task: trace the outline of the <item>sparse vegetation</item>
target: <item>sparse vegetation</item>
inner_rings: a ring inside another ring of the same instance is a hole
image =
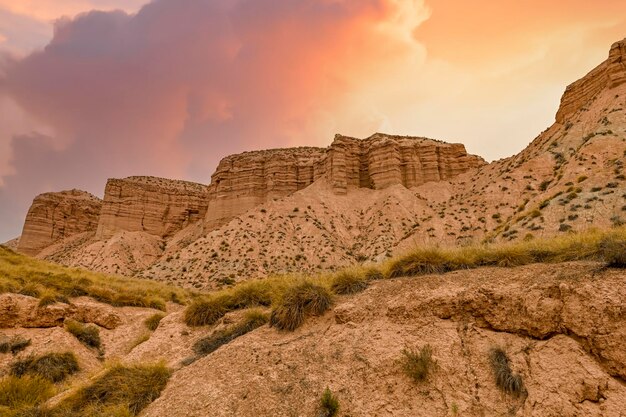
[[[365,290],[369,284],[369,279],[365,272],[353,269],[351,270],[345,270],[335,275],[332,279],[331,288],[334,293],[342,295],[347,294],[354,294]]]
[[[402,350],[402,354],[401,363],[404,373],[416,383],[424,382],[434,370],[436,366],[436,362],[432,356],[432,350],[431,346],[427,344],[420,349],[406,348]]]
[[[50,417],[61,417],[70,415],[74,417],[109,416],[135,416],[159,396],[172,372],[162,364],[151,365],[131,366],[115,365],[93,381],[64,400],[50,411]]]
[[[270,325],[280,330],[292,331],[299,327],[304,321],[306,317],[310,315],[314,316],[322,314],[329,309],[332,303],[332,296],[330,291],[326,288],[308,281],[293,285],[288,289],[277,304],[272,310],[270,318]]]
[[[54,388],[51,382],[39,376],[25,376],[23,377],[9,376],[0,380],[0,412],[3,416],[3,407],[8,408],[8,412],[14,411],[18,412],[22,409],[31,408],[45,401],[54,394]],[[20,416],[15,412],[14,414],[7,414],[10,416]],[[22,414],[27,416],[29,414]]]
[[[101,341],[99,332],[99,328],[94,324],[89,325],[72,320],[65,320],[65,327],[68,332],[72,334],[82,343],[86,346],[89,347],[98,349],[101,348]]]
[[[42,261],[19,254],[3,246],[0,246],[0,293],[8,292],[19,293],[40,298],[40,306],[45,306],[57,302],[67,302],[70,297],[89,296],[101,302],[117,306],[134,306],[154,308],[165,310],[165,300],[179,302],[195,295],[179,288],[151,281],[100,274],[85,270],[68,268]]]
[[[509,358],[504,350],[500,348],[493,348],[490,353],[490,363],[494,374],[497,387],[507,394],[517,397],[523,393],[525,389],[521,375],[511,370]]]
[[[268,315],[258,310],[251,310],[246,313],[242,322],[224,330],[218,331],[210,335],[195,342],[193,348],[194,353],[199,356],[205,356],[213,352],[223,345],[229,343],[239,337],[267,323],[268,321]]]
[[[320,417],[334,417],[338,414],[340,406],[337,398],[333,394],[331,390],[327,386],[324,391],[320,400],[320,411],[318,415]]]
[[[14,355],[27,348],[31,344],[31,340],[23,338],[19,336],[15,336],[11,338],[6,338],[0,339],[0,353],[11,353]]]
[[[158,327],[161,321],[165,316],[164,314],[160,313],[155,313],[155,314],[151,316],[144,321],[145,326],[151,331],[155,331]]]
[[[26,375],[35,376],[39,376],[54,383],[61,382],[69,376],[79,371],[79,365],[75,355],[70,352],[64,352],[62,353],[50,353],[39,356],[30,356],[12,363],[10,367],[10,371],[13,376],[20,377]]]

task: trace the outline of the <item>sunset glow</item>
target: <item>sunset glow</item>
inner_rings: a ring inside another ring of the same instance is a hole
[[[26,209],[37,193],[78,187],[100,196],[107,178],[134,175],[166,176],[207,183],[219,159],[231,153],[282,146],[327,146],[335,133],[361,137],[377,132],[422,136],[466,144],[467,150],[491,160],[516,154],[553,121],[563,89],[605,59],[611,43],[626,36],[626,3],[615,1],[542,1],[359,0],[153,0],[57,0],[0,0],[0,242],[18,235]]]

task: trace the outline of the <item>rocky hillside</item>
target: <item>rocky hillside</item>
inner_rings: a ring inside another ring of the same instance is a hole
[[[44,415],[48,417],[91,416],[321,416],[334,402],[320,402],[326,389],[339,407],[339,416],[570,416],[625,417],[626,323],[623,302],[626,295],[626,276],[623,269],[608,268],[606,263],[590,260],[566,263],[465,269],[442,274],[383,279],[389,273],[373,274],[358,286],[345,286],[350,270],[327,280],[292,278],[236,286],[227,293],[199,296],[172,287],[94,274],[39,262],[0,247],[0,386],[17,390],[10,399],[0,391],[0,416]],[[570,258],[595,250],[606,251],[608,243],[624,249],[626,234],[623,228],[613,236],[582,236],[570,242],[539,242],[534,249]],[[304,308],[305,320],[292,331],[280,329],[276,317],[281,309]],[[330,301],[316,314],[303,305],[309,297]],[[190,317],[219,308],[220,315],[202,315],[202,321],[190,327]],[[308,292],[293,305],[289,294],[304,287]],[[524,247],[517,247],[514,254],[524,264]],[[283,293],[266,303],[267,290]],[[52,288],[64,297],[49,301]],[[18,391],[20,384],[30,384],[28,392]],[[624,266],[624,257],[608,252]],[[504,256],[489,252],[487,257]],[[81,296],[69,295],[80,290]]]
[[[338,136],[327,149],[305,148],[250,152],[225,158],[219,165],[208,187],[165,180],[110,180],[97,228],[57,240],[43,242],[37,256],[67,265],[83,266],[95,270],[134,275],[199,288],[214,288],[255,277],[279,273],[328,271],[350,264],[379,261],[419,245],[437,244],[456,245],[482,241],[511,241],[563,234],[592,227],[605,228],[626,223],[626,92],[626,39],[611,46],[608,59],[565,90],[554,124],[538,136],[520,154],[488,164],[478,157],[467,154],[463,146],[422,138],[411,138],[378,134],[363,140]]]

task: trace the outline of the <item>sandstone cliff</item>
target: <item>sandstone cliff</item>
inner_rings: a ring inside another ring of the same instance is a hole
[[[168,237],[189,225],[204,218],[207,210],[207,204],[208,190],[206,186],[190,182],[150,177],[131,177],[123,179],[109,179],[105,189],[101,215],[98,224],[96,235],[96,239],[101,240],[109,239],[119,232],[144,232],[161,237]]]
[[[97,227],[102,202],[100,199],[86,192],[78,190],[65,191],[41,194],[35,198],[27,214],[22,233],[18,246],[18,251],[31,255],[35,255],[43,249],[58,241],[75,234],[93,230]]]

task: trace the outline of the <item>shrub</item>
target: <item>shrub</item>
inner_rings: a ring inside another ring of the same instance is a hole
[[[332,304],[332,297],[330,291],[324,287],[307,281],[299,284],[295,284],[286,291],[282,298],[272,310],[270,318],[270,326],[276,327],[280,330],[285,330],[292,331],[301,326],[307,315],[320,315],[329,309]]]
[[[334,396],[331,390],[327,386],[324,391],[320,400],[320,411],[318,415],[320,417],[335,417],[338,413],[340,407],[338,399]]]
[[[95,325],[88,325],[72,320],[65,320],[65,326],[66,330],[72,334],[82,343],[88,347],[97,348],[98,350],[101,346],[101,341],[99,333],[99,328]]]
[[[615,236],[608,236],[601,240],[599,246],[601,259],[606,263],[608,267],[617,268],[626,268],[626,241],[617,239]]]
[[[343,295],[346,294],[354,294],[365,290],[369,284],[368,281],[368,277],[361,271],[351,270],[346,270],[335,275],[332,280],[331,288],[334,293]]]
[[[14,355],[19,352],[25,349],[31,344],[31,340],[23,338],[19,336],[15,336],[11,338],[3,338],[0,342],[0,353],[11,353]]]
[[[39,376],[25,376],[23,377],[9,376],[0,380],[0,405],[15,410],[25,407],[32,406],[42,403],[54,394],[54,389],[51,382]]]
[[[192,326],[200,326],[213,324],[231,310],[233,302],[230,296],[214,296],[213,298],[207,299],[196,300],[186,308],[184,315],[184,320],[187,325]]]
[[[162,364],[152,365],[130,366],[116,365],[107,370],[104,374],[98,377],[92,382],[61,402],[56,408],[59,413],[64,412],[68,415],[85,417],[95,415],[94,410],[99,410],[100,415],[106,416],[112,415],[103,413],[101,409],[115,410],[119,413],[123,412],[127,414],[111,414],[115,415],[136,415],[159,396],[172,372]]]
[[[522,377],[521,375],[512,371],[510,367],[510,363],[506,352],[500,348],[493,348],[490,353],[490,362],[495,378],[497,387],[501,389],[505,394],[510,394],[516,397],[524,392],[524,387]]]
[[[50,353],[39,356],[30,356],[24,359],[19,360],[11,364],[10,369],[11,374],[18,377],[26,375],[39,376],[54,383],[60,382],[69,376],[79,371],[79,365],[75,355],[69,351],[62,353]]]
[[[403,349],[401,362],[404,373],[412,379],[416,383],[424,382],[434,370],[436,366],[436,362],[432,357],[432,349],[430,345],[425,345],[419,350],[411,349],[407,348]]]
[[[160,323],[160,322],[165,316],[164,314],[160,313],[156,313],[145,320],[144,323],[147,328],[152,331],[155,331],[158,327]]]
[[[243,321],[227,329],[216,332],[207,337],[200,339],[194,343],[193,348],[194,353],[199,356],[205,356],[213,352],[223,345],[229,343],[239,337],[267,323],[268,319],[267,315],[257,310],[251,310],[246,313]]]

